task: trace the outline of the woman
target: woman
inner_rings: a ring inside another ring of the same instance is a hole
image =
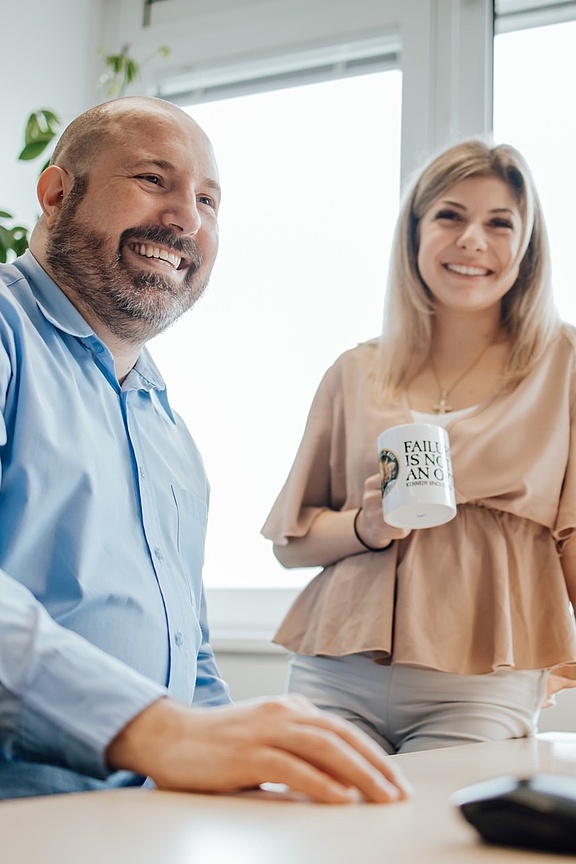
[[[549,681],[568,686],[576,670],[576,641],[569,603],[576,600],[576,430],[575,330],[558,320],[551,294],[548,242],[541,208],[528,167],[516,149],[469,140],[450,148],[428,164],[409,189],[400,212],[393,247],[382,336],[344,353],[325,374],[315,398],[295,463],[262,531],[285,567],[320,566],[324,568],[295,601],[274,639],[294,652],[288,688],[361,725],[390,753],[534,734]],[[455,519],[441,526],[408,532],[383,522],[375,440],[383,429],[411,421],[439,423],[449,431],[458,512]]]

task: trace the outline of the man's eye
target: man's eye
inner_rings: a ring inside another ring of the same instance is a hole
[[[198,196],[198,201],[203,204],[210,207],[215,210],[217,209],[217,205],[215,200],[211,196],[205,195]]]
[[[160,178],[156,175],[148,175],[144,174],[146,175],[139,175],[138,174],[137,179],[142,179],[155,185],[159,185],[160,183]]]

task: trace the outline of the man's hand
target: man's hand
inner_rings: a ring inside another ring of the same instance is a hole
[[[265,782],[286,784],[291,789],[319,802],[344,803],[360,799],[381,803],[401,800],[408,796],[409,788],[390,758],[375,742],[348,722],[318,709],[302,696],[290,696],[253,700],[218,708],[189,708],[169,698],[158,700],[130,722],[109,745],[107,756],[111,768],[130,770],[153,779],[159,788],[203,792],[228,792],[257,787]]]

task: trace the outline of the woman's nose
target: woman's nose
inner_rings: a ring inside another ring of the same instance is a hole
[[[473,250],[484,250],[486,247],[486,240],[484,231],[480,225],[468,224],[458,237],[457,242],[457,246],[468,251]]]

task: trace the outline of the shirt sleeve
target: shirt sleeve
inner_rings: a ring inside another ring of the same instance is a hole
[[[167,694],[167,690],[99,649],[80,636],[56,624],[43,607],[26,588],[0,570],[0,748],[5,759],[25,759],[59,765],[100,779],[112,774],[105,763],[105,749],[112,739],[129,721],[153,702]]]
[[[230,703],[231,699],[228,686],[220,676],[212,648],[209,641],[209,633],[205,598],[202,590],[201,606],[199,620],[202,636],[202,641],[198,652],[196,682],[193,700],[194,705],[199,705],[203,707],[216,706]]]

